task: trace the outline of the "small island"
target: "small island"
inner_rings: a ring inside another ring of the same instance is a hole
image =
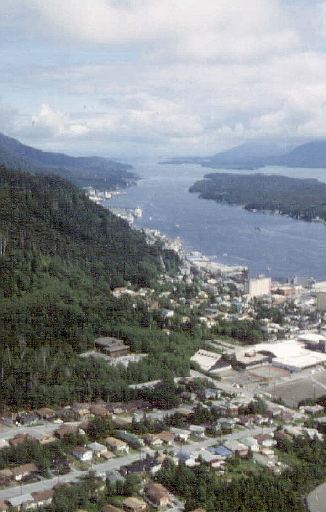
[[[201,198],[214,200],[218,202],[233,205],[240,205],[248,211],[262,211],[287,215],[299,220],[326,222],[326,184],[315,179],[298,179],[279,175],[251,174],[247,175],[226,173],[210,173],[205,176],[203,180],[197,181],[189,190],[193,193],[199,193]]]

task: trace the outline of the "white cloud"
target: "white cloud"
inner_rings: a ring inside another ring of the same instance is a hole
[[[326,2],[311,2],[308,7],[302,2],[286,2],[282,0],[119,0],[27,0],[1,0],[0,12],[37,40],[37,49],[28,62],[6,68],[0,78],[0,90],[10,84],[17,95],[20,113],[9,112],[8,132],[54,148],[59,144],[76,148],[79,140],[83,149],[94,146],[104,154],[141,144],[144,152],[195,154],[210,153],[250,138],[263,137],[300,139],[326,135],[323,119],[326,105],[326,54],[322,47],[324,24],[326,38]],[[317,12],[321,37],[311,33],[312,21]],[[49,54],[40,62],[43,41],[49,48]],[[27,11],[26,22],[18,14]],[[13,104],[14,93],[7,104]]]
[[[53,35],[59,39],[64,38],[76,41],[102,44],[136,42],[150,42],[160,46],[161,52],[182,57],[205,59],[216,58],[226,58],[247,59],[296,47],[299,41],[297,32],[286,12],[280,0],[234,0],[153,0],[135,0],[131,2],[117,2],[106,0],[29,0],[28,4],[39,19],[39,23],[32,27],[28,26],[28,30],[42,31],[43,36]],[[12,0],[14,4],[20,5],[20,0]],[[152,51],[156,52],[158,48],[152,47]]]

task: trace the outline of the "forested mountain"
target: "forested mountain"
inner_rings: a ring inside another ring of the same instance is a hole
[[[53,176],[37,176],[21,172],[13,172],[1,166],[0,171],[0,331],[1,343],[15,343],[19,337],[35,342],[49,340],[70,340],[80,343],[92,336],[114,316],[113,310],[117,307],[112,299],[110,289],[127,281],[141,285],[149,285],[161,269],[163,257],[167,265],[176,263],[174,255],[165,252],[158,246],[148,246],[142,233],[131,229],[126,222],[118,218],[102,207],[93,203],[75,186],[59,177]],[[130,313],[126,305],[119,313],[127,318]]]
[[[184,163],[195,163],[200,164],[206,167],[219,168],[241,169],[256,168],[266,165],[267,162],[271,162],[285,153],[287,149],[287,145],[270,142],[262,140],[244,143],[225,151],[217,153],[213,156],[199,157],[174,158],[166,162],[179,164]]]
[[[55,174],[63,177],[80,186],[87,186],[92,185],[98,188],[114,189],[117,187],[124,187],[135,182],[136,176],[131,172],[132,168],[130,165],[120,163],[106,158],[96,157],[73,157],[60,153],[45,152],[23,144],[15,139],[6,136],[0,133],[0,164],[4,165],[15,170],[23,170],[39,174]]]
[[[205,167],[221,169],[247,169],[264,167],[269,165],[274,166],[281,166],[293,168],[297,167],[318,168],[326,168],[326,140],[319,140],[300,145],[289,151],[286,145],[278,144],[272,144],[263,141],[246,143],[216,154],[212,156],[202,157],[182,157],[169,160],[164,163],[172,163],[176,164],[191,163],[199,164]]]
[[[326,184],[315,179],[299,179],[276,175],[258,174],[242,174],[212,173],[205,176],[205,179],[197,182],[190,188],[190,192],[198,192],[202,198],[209,199],[234,205],[240,205],[251,211],[258,210],[275,212],[288,215],[295,218],[310,221],[317,219],[326,222]]]
[[[299,146],[295,148],[291,151],[281,156],[278,160],[278,164],[288,167],[303,167],[326,168],[326,140],[320,140],[318,141],[313,141]]]

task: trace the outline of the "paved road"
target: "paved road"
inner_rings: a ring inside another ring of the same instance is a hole
[[[88,471],[83,471],[72,469],[69,474],[29,484],[10,487],[0,490],[0,500],[4,500],[19,495],[38,491],[42,491],[53,488],[57,483],[76,482],[81,477],[86,475]],[[260,427],[252,429],[246,429],[223,436],[215,438],[208,438],[199,442],[191,441],[188,445],[181,445],[190,451],[195,451],[207,448],[211,446],[223,443],[225,440],[238,439],[245,437],[256,435],[263,432],[268,433],[274,431],[275,427],[264,428]],[[94,465],[92,469],[98,472],[104,472],[115,469],[119,469],[123,466],[144,458],[147,453],[154,453],[151,451],[142,450],[138,452],[127,455],[123,457],[116,458],[103,463]],[[172,451],[176,454],[180,451],[181,447],[173,447]]]
[[[326,483],[324,483],[319,486],[310,493],[307,498],[307,504],[309,512],[326,512]]]
[[[15,427],[17,426],[7,427],[2,427],[0,431],[0,438],[6,440],[10,439],[18,434],[28,434],[34,437],[42,436],[46,434],[51,434],[61,426],[61,424],[50,422],[45,422],[39,425],[27,426],[23,426]],[[65,423],[65,425],[77,426],[82,422],[71,422],[69,423]]]
[[[12,487],[6,489],[0,490],[0,500],[4,500],[17,495],[29,493],[37,491],[42,491],[53,488],[58,483],[72,482],[76,481],[81,477],[86,475],[88,471],[83,471],[72,469],[71,473],[57,477],[29,484]],[[131,463],[144,457],[144,453],[139,452],[128,455],[124,457],[116,458],[101,464],[94,465],[93,469],[100,472],[104,472],[115,469],[119,469],[120,467]]]

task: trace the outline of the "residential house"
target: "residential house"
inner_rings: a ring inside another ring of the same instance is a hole
[[[56,418],[56,413],[53,409],[45,407],[44,407],[37,410],[36,409],[36,414],[37,414],[39,418],[45,420],[50,421]]]
[[[123,501],[123,509],[127,512],[143,512],[147,510],[147,506],[144,500],[134,497],[129,497],[124,500]]]
[[[303,428],[303,434],[307,435],[311,440],[315,440],[323,441],[324,437],[323,434],[319,433],[317,429],[311,428],[305,428],[307,427]]]
[[[12,472],[13,476],[16,481],[20,481],[26,478],[38,473],[39,470],[37,466],[33,463],[27,463],[29,464],[25,464],[17,466],[13,468],[12,467]]]
[[[102,453],[102,455],[101,455],[104,459],[109,460],[113,459],[115,456],[115,454],[111,451],[107,450],[106,452]]]
[[[151,505],[157,508],[163,507],[167,507],[171,502],[171,498],[168,490],[162,485],[158,483],[150,482],[145,486],[145,498],[149,503]]]
[[[224,460],[230,457],[232,457],[233,454],[231,450],[222,445],[221,446],[215,447],[209,447],[207,450],[216,455],[221,459],[225,459]]]
[[[107,453],[108,452],[108,448],[104,445],[97,442],[94,442],[87,445],[87,448],[92,451],[93,455],[96,457],[100,457]]]
[[[9,483],[13,478],[13,474],[11,470],[9,469],[3,469],[1,470],[0,471],[0,485],[8,485]]]
[[[123,512],[123,509],[119,508],[116,507],[110,504],[106,504],[108,505],[104,505],[104,507],[102,507],[101,512]]]
[[[247,446],[250,451],[253,452],[258,452],[259,450],[259,444],[256,438],[249,436],[250,437],[241,438],[240,442],[246,446]]]
[[[175,311],[164,308],[160,310],[160,314],[161,316],[164,320],[171,319],[174,317],[174,312]]]
[[[171,429],[171,433],[174,434],[177,439],[183,442],[187,442],[191,434],[191,431],[186,429],[182,429],[173,427]]]
[[[233,454],[238,455],[241,457],[246,457],[248,454],[249,450],[247,446],[240,442],[236,440],[228,440],[224,442],[224,446],[230,450],[231,450]]]
[[[255,436],[254,436],[260,446],[268,448],[270,448],[274,446],[276,446],[277,442],[274,438],[274,434],[272,433],[268,434],[268,433],[264,434],[258,434]]]
[[[72,407],[72,411],[80,418],[82,418],[88,416],[90,413],[90,405],[87,403],[74,403]]]
[[[264,467],[273,470],[277,461],[277,458],[268,454],[260,453],[253,453],[253,460]]]
[[[33,412],[19,412],[17,418],[17,422],[22,425],[29,426],[35,425],[35,424],[39,423],[39,418],[37,414]]]
[[[162,465],[162,461],[159,460],[148,455],[145,459],[135,461],[127,466],[122,466],[120,469],[121,474],[125,476],[129,474],[135,474],[144,472],[149,473],[153,475],[161,469]]]
[[[3,447],[4,448],[9,446],[9,441],[4,439],[0,439],[0,451]]]
[[[35,438],[38,440],[41,445],[44,445],[52,443],[56,441],[56,440],[55,436],[51,433],[43,433],[45,434],[40,433],[38,436],[38,434],[34,434]]]
[[[90,413],[95,416],[103,417],[107,417],[109,414],[109,412],[106,406],[102,404],[92,404],[90,407]]]
[[[114,358],[128,355],[130,350],[129,346],[124,344],[124,341],[116,338],[110,337],[100,337],[95,340],[95,348],[100,352],[110,357]]]
[[[55,431],[55,435],[60,439],[62,439],[67,435],[72,435],[77,433],[78,432],[78,428],[76,426],[65,424],[66,425],[62,425]]]
[[[217,428],[220,429],[225,432],[232,432],[232,431],[234,428],[236,423],[234,419],[232,418],[219,418],[217,421]]]
[[[326,410],[325,409],[322,405],[315,404],[317,405],[309,405],[301,407],[300,406],[300,411],[302,411],[310,415],[314,415],[322,413]]]
[[[115,470],[111,470],[106,472],[106,478],[108,482],[112,485],[114,485],[119,482],[123,484],[125,482],[125,478],[124,477],[119,471]]]
[[[13,437],[14,438],[9,439],[9,445],[12,447],[16,447],[22,444],[32,440],[32,437],[28,434],[18,434]]]
[[[213,463],[219,460],[220,460],[218,455],[211,451],[205,449],[199,450],[201,451],[196,452],[197,460],[200,461],[204,462],[211,465]]]
[[[205,437],[205,432],[206,430],[204,426],[198,425],[190,425],[189,428],[191,435],[203,438]]]
[[[156,435],[162,440],[163,444],[170,446],[172,446],[175,440],[175,436],[176,437],[172,432],[164,431]]]
[[[109,436],[105,439],[105,443],[111,451],[115,453],[116,452],[120,453],[123,452],[129,452],[129,447],[127,443],[119,439],[114,438],[114,437]]]
[[[152,446],[161,446],[163,443],[163,441],[158,435],[149,433],[144,436],[144,440],[147,445]]]
[[[204,393],[204,398],[207,400],[216,399],[220,398],[221,394],[221,390],[220,390],[213,388],[205,388]]]
[[[88,462],[92,460],[93,454],[92,450],[88,448],[82,446],[79,446],[75,447],[72,453],[73,453],[74,457],[83,462]]]
[[[181,463],[186,465],[187,466],[192,467],[196,465],[197,463],[197,459],[198,453],[190,450],[182,449],[177,453],[177,457],[178,463]]]
[[[34,503],[34,499],[32,495],[30,494],[24,494],[13,497],[11,497],[6,500],[10,507],[16,510],[26,510],[29,506],[30,505]]]
[[[117,430],[116,433],[117,438],[129,444],[132,448],[137,449],[138,449],[143,446],[144,446],[144,442],[141,438],[134,434],[124,430]]]
[[[0,512],[5,512],[9,509],[9,505],[4,501],[0,500]]]
[[[33,492],[32,494],[36,507],[42,507],[50,505],[52,502],[54,494],[54,491],[51,489],[39,492]]]

